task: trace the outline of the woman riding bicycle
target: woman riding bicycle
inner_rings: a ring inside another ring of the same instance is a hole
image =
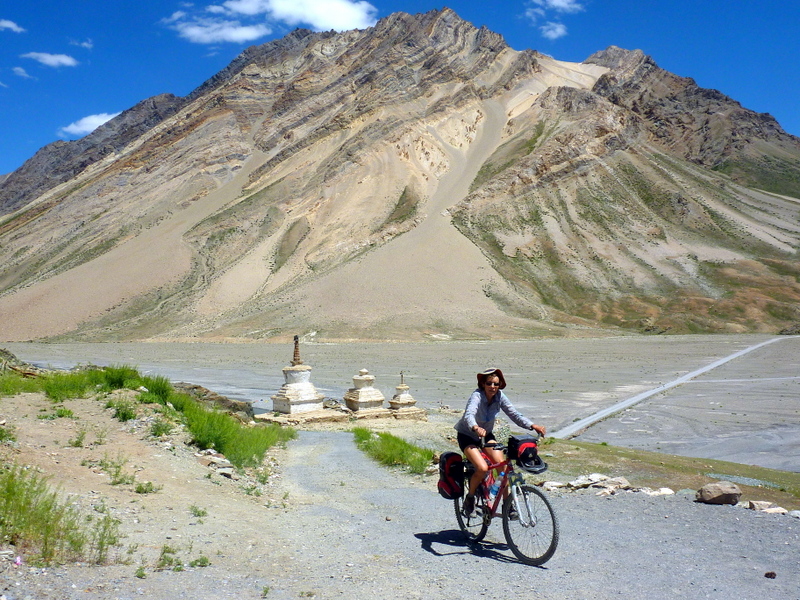
[[[471,394],[463,415],[454,427],[458,433],[458,443],[463,453],[474,466],[476,470],[470,479],[468,493],[463,504],[464,513],[469,514],[473,512],[475,504],[474,496],[478,487],[486,476],[488,469],[486,461],[482,458],[479,446],[480,438],[484,438],[484,442],[495,441],[495,437],[492,432],[497,414],[502,410],[514,423],[523,428],[537,431],[543,437],[546,432],[545,427],[535,424],[516,410],[508,398],[502,391],[507,386],[501,369],[492,368],[477,374],[478,388]],[[504,460],[503,452],[486,446],[483,450],[492,462],[497,463]]]

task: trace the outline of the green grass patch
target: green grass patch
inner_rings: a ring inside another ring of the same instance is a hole
[[[0,443],[12,442],[16,442],[16,436],[14,430],[12,426],[0,426]]]
[[[191,434],[193,443],[203,449],[212,448],[225,455],[232,464],[240,468],[245,467],[258,466],[262,461],[267,450],[274,445],[288,441],[296,436],[296,430],[289,428],[282,428],[276,425],[249,427],[243,425],[229,414],[215,410],[208,409],[186,396],[176,405],[174,400],[181,395],[175,394],[172,403],[184,415],[187,428]]]
[[[129,401],[119,401],[115,402],[111,402],[109,407],[114,409],[114,418],[122,422],[126,422],[135,419],[137,416],[137,410],[135,404]]]
[[[0,397],[10,397],[22,393],[31,393],[41,391],[41,383],[37,379],[25,378],[12,371],[8,371],[0,374]]]
[[[134,489],[135,493],[140,494],[147,494],[154,493],[162,489],[162,486],[157,486],[148,480],[147,482],[141,482],[137,483]]]
[[[96,521],[88,521],[68,500],[62,501],[50,487],[46,479],[19,466],[10,466],[0,470],[0,545],[12,544],[17,551],[26,553],[35,563],[48,563],[82,559],[100,563],[107,561],[109,550],[119,543],[118,521],[107,515]]]
[[[706,483],[727,478],[737,483],[742,490],[744,500],[765,500],[773,502],[789,510],[800,510],[800,473],[782,471],[760,467],[704,458],[694,458],[606,445],[548,438],[543,453],[550,453],[554,456],[545,458],[551,468],[546,478],[575,477],[584,474],[596,472],[612,476],[624,476],[635,486],[645,486],[654,488],[669,487],[676,491],[683,489],[697,490]]]
[[[434,454],[432,450],[416,446],[389,433],[377,433],[362,427],[352,429],[356,445],[369,456],[384,465],[405,467],[412,473],[424,473],[433,460]]]
[[[135,480],[135,475],[125,472],[124,468],[128,460],[119,452],[116,458],[110,458],[107,454],[99,461],[99,465],[109,476],[111,485],[133,484]]]
[[[150,430],[150,435],[155,438],[159,438],[166,435],[169,435],[172,431],[174,427],[173,424],[168,421],[159,418],[154,421],[151,425]]]
[[[4,373],[0,379],[0,395],[14,395],[23,391],[42,391],[55,402],[77,398],[85,398],[93,394],[122,389],[140,390],[140,403],[160,405],[159,410],[164,418],[154,422],[150,432],[155,438],[169,433],[173,427],[168,419],[183,420],[195,444],[203,449],[212,448],[224,454],[238,468],[259,466],[268,448],[296,437],[296,430],[273,425],[248,427],[227,413],[207,408],[187,395],[176,392],[168,379],[161,376],[142,376],[135,367],[122,365],[102,368],[87,368],[72,372],[58,373],[28,380],[14,373]],[[109,400],[105,407],[114,409],[114,417],[123,422],[136,418],[138,414],[137,402],[129,400]],[[72,416],[71,411],[62,407],[40,418],[47,419]],[[103,468],[115,479],[111,465]]]

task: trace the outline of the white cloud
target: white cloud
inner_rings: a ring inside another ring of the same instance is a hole
[[[583,11],[584,7],[582,3],[576,0],[534,0],[535,4],[536,4],[547,10],[551,10],[562,13],[575,13]]]
[[[524,14],[533,26],[544,20],[544,25],[538,26],[542,36],[549,40],[555,40],[567,35],[567,27],[560,20],[562,15],[574,14],[585,10],[585,0],[528,0]]]
[[[332,29],[339,31],[354,29],[361,29],[373,26],[376,21],[377,9],[372,5],[364,0],[357,1],[347,0],[263,0],[263,4],[268,4],[269,16],[276,20],[284,22],[289,25],[307,24],[317,31],[322,31]],[[230,0],[224,4],[237,3],[257,3],[262,0]]]
[[[256,40],[271,33],[271,29],[266,24],[243,25],[237,20],[214,19],[194,17],[187,20],[181,20],[173,24],[172,28],[178,32],[180,36],[191,42],[203,44],[210,44],[223,42],[244,43]]]
[[[5,84],[1,81],[0,82],[0,87],[6,88],[10,87],[9,86]]]
[[[23,58],[29,58],[37,61],[44,65],[53,67],[68,66],[76,66],[79,64],[77,60],[70,56],[62,54],[55,54],[35,52],[31,52],[20,56]]]
[[[20,77],[29,79],[33,79],[33,77],[27,73],[25,69],[21,67],[15,67],[11,70],[15,73],[14,74]]]
[[[528,7],[525,11],[525,16],[530,19],[534,25],[539,19],[544,17],[546,13],[540,8]]]
[[[18,25],[14,22],[9,20],[4,19],[0,19],[0,30],[8,29],[14,32],[18,33],[22,33],[26,31],[26,30]]]
[[[92,49],[94,44],[92,40],[87,38],[86,40],[81,42],[77,41],[71,41],[70,44],[76,46],[87,49],[91,50]]]
[[[216,9],[222,8],[231,12],[250,16],[269,13],[271,9],[272,0],[229,0],[224,2],[222,7],[212,7]]]
[[[103,113],[87,116],[60,129],[58,133],[63,137],[69,137],[76,136],[80,137],[92,132],[101,125],[120,114],[119,112],[114,114]]]
[[[539,28],[543,36],[544,37],[550,40],[555,40],[567,35],[567,27],[561,23],[553,22],[548,22]]]
[[[365,0],[226,0],[220,4],[207,5],[202,12],[186,12],[193,7],[186,6],[187,11],[179,11],[162,21],[184,38],[195,43],[210,44],[222,42],[244,43],[253,41],[272,33],[272,24],[281,23],[291,26],[306,25],[317,31],[334,29],[340,31],[373,26],[376,22],[377,8]]]

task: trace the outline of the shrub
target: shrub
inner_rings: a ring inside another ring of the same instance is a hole
[[[136,476],[124,472],[124,467],[127,461],[121,454],[117,455],[116,459],[112,459],[106,454],[99,462],[101,469],[109,475],[111,479],[111,485],[133,484]]]
[[[161,419],[157,419],[151,424],[150,431],[150,436],[158,438],[167,435],[172,432],[173,426],[170,422]]]
[[[0,426],[0,443],[11,442],[17,441],[12,427]]]
[[[84,428],[79,429],[74,438],[70,438],[67,443],[69,447],[76,447],[76,448],[84,446],[85,440],[88,431]]]
[[[29,392],[36,392],[42,389],[40,380],[34,379],[24,378],[18,374],[13,372],[0,374],[0,397],[7,397],[14,396],[20,393]]]
[[[0,544],[10,544],[33,555],[38,560],[45,563],[75,559],[90,558],[99,563],[105,561],[110,547],[118,543],[118,521],[106,516],[89,529],[78,510],[68,502],[60,502],[56,493],[50,490],[47,480],[16,465],[0,470]]]
[[[201,448],[212,448],[224,454],[231,463],[238,467],[256,466],[261,463],[267,450],[273,445],[293,439],[296,435],[296,430],[289,428],[282,428],[276,425],[270,425],[254,427],[245,427],[234,418],[225,413],[205,408],[185,395],[175,395],[170,398],[176,408],[180,405],[193,441]],[[185,398],[177,404],[173,400],[179,397]]]
[[[55,414],[57,418],[73,418],[74,416],[73,411],[64,407],[57,407]]]
[[[135,493],[140,494],[145,494],[154,493],[160,490],[162,486],[155,486],[152,482],[149,481],[137,483],[134,489]]]
[[[163,570],[168,568],[172,568],[181,563],[179,558],[177,556],[177,549],[174,548],[168,545],[163,545],[156,563],[155,568],[157,570]]]
[[[161,376],[154,376],[152,377],[146,377],[142,378],[142,385],[148,390],[147,394],[154,396],[160,404],[164,404],[169,400],[170,396],[173,392],[173,388],[168,378]]]
[[[191,567],[206,567],[211,564],[209,559],[206,556],[202,555],[189,563]]]
[[[135,419],[137,416],[137,411],[135,406],[133,403],[125,401],[121,401],[113,403],[114,413],[113,417],[122,422],[126,422]]]
[[[55,402],[61,402],[65,400],[86,397],[90,388],[94,387],[93,378],[88,371],[81,371],[70,373],[60,373],[47,376],[43,378],[43,390],[48,397]]]
[[[106,367],[102,370],[102,379],[106,390],[111,390],[127,388],[132,389],[136,389],[142,385],[141,380],[142,379],[137,369],[133,367],[124,365],[114,365]]]

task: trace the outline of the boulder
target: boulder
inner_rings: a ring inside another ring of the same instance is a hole
[[[696,494],[696,501],[709,504],[730,504],[734,505],[738,503],[742,493],[739,487],[732,482],[724,481],[719,481],[706,484],[699,489]]]

